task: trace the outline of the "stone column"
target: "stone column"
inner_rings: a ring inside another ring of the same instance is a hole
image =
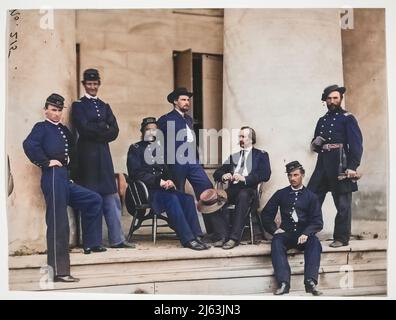
[[[388,149],[388,111],[386,70],[385,35],[385,9],[353,9],[353,26],[342,31],[344,71],[345,84],[347,88],[346,99],[346,105],[348,110],[353,113],[359,122],[363,134],[364,150],[361,165],[359,169],[364,175],[359,184],[360,192],[354,193],[353,202],[353,217],[361,221],[353,223],[353,233],[367,232],[381,236],[386,234],[387,197],[389,176]]]
[[[257,137],[257,147],[265,150],[269,153],[272,169],[272,176],[265,189],[262,199],[263,206],[275,191],[289,184],[285,172],[285,163],[295,160],[301,161],[306,170],[305,184],[307,184],[313,171],[316,160],[316,154],[312,153],[309,147],[318,118],[327,111],[320,98],[324,87],[336,83],[343,84],[342,47],[339,10],[331,9],[225,9],[224,18],[224,66],[223,109],[223,127],[228,128],[238,128],[243,125],[249,125],[256,129]],[[334,226],[335,209],[329,194],[324,206],[325,233],[331,233]],[[230,149],[226,141],[223,150]]]
[[[13,175],[15,187],[7,202],[8,229],[10,253],[24,253],[44,251],[46,247],[45,203],[40,187],[41,170],[30,162],[23,152],[22,143],[31,130],[35,123],[44,119],[43,110],[45,100],[51,93],[56,92],[65,97],[65,103],[68,108],[76,96],[75,10],[57,10],[42,13],[38,10],[19,10],[19,19],[15,19],[15,14],[8,17],[7,27],[9,32],[17,33],[17,48],[11,51],[8,62],[6,127],[6,151],[10,159],[11,171]],[[68,124],[68,115],[70,108],[64,110],[63,123]]]

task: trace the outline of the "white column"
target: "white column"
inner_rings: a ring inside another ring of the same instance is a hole
[[[347,88],[346,99],[346,105],[348,110],[353,113],[358,120],[363,135],[364,149],[361,165],[359,169],[364,175],[359,184],[359,192],[354,193],[352,210],[355,220],[352,226],[352,233],[359,233],[366,232],[372,236],[377,233],[380,237],[386,236],[387,230],[386,218],[387,218],[389,172],[388,149],[388,106],[387,95],[385,37],[385,9],[361,9],[353,9],[353,28],[343,30],[342,34],[345,83]]]
[[[325,86],[332,84],[343,84],[342,48],[339,11],[331,9],[226,9],[224,16],[224,98],[223,127],[228,128],[238,128],[243,125],[253,126],[257,134],[257,147],[265,150],[269,153],[272,170],[272,175],[263,195],[262,206],[276,190],[289,184],[285,172],[285,164],[290,161],[297,160],[303,164],[306,170],[305,184],[307,184],[313,171],[317,156],[310,151],[309,146],[318,118],[328,110],[321,103],[321,94]],[[334,225],[335,208],[329,196],[323,208],[326,232],[331,232]],[[228,150],[226,144],[222,150]]]
[[[75,42],[75,10],[58,10],[42,13],[38,10],[19,10],[18,21],[13,17],[8,17],[8,32],[17,33],[17,48],[11,51],[8,61],[6,129],[6,144],[15,186],[13,193],[8,197],[7,206],[9,243],[11,253],[18,251],[25,253],[46,250],[45,202],[40,187],[41,170],[30,162],[23,152],[22,143],[29,133],[36,122],[44,120],[43,109],[46,98],[53,92],[61,94],[65,99],[65,103],[68,108],[76,96],[76,65]],[[65,110],[63,122],[68,124],[68,115],[70,108]]]

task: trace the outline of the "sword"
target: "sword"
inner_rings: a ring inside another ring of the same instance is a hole
[[[353,175],[349,175],[349,178],[348,176],[345,172],[347,165],[347,161],[345,152],[343,147],[339,149],[339,164],[338,175],[337,179],[340,181],[347,179],[349,179],[353,182],[356,183],[362,176],[362,174],[361,173],[357,173]]]
[[[348,177],[346,173],[340,173],[337,178],[340,181],[347,179],[349,179],[353,182],[357,182],[357,180],[358,180],[363,176],[361,175],[363,174],[355,172],[357,173],[353,175]]]

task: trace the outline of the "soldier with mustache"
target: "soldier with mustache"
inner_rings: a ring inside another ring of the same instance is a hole
[[[315,130],[314,137],[311,143],[312,150],[318,153],[316,166],[311,178],[307,187],[318,195],[321,206],[327,193],[331,191],[337,211],[333,236],[334,241],[329,245],[332,247],[339,247],[348,245],[351,232],[351,210],[352,192],[359,190],[356,181],[359,176],[356,171],[360,164],[363,151],[363,141],[362,134],[357,121],[355,117],[340,106],[346,89],[337,85],[332,85],[325,88],[322,95],[322,100],[327,104],[328,112],[318,120]]]

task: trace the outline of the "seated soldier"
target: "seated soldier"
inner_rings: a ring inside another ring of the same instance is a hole
[[[305,171],[302,166],[297,160],[286,164],[286,170],[290,185],[275,192],[262,211],[262,221],[265,229],[273,235],[271,250],[272,262],[276,279],[279,287],[274,294],[279,295],[289,293],[291,272],[287,257],[287,250],[293,248],[304,251],[304,282],[306,292],[315,295],[320,295],[321,293],[316,287],[318,280],[318,275],[320,263],[320,257],[322,249],[321,244],[315,234],[321,230],[323,226],[322,214],[319,202],[317,196],[308,189],[303,186],[302,181],[304,177]],[[281,223],[279,227],[275,223],[275,218],[279,208],[280,209],[281,219]]]
[[[183,246],[195,250],[204,250],[209,249],[209,246],[200,240],[203,234],[200,226],[195,205],[194,198],[190,195],[180,192],[176,190],[174,180],[167,166],[164,162],[163,151],[163,147],[156,138],[157,134],[157,123],[154,117],[143,118],[141,125],[142,140],[130,146],[127,159],[127,166],[129,177],[134,180],[140,180],[145,183],[149,191],[151,205],[154,211],[158,214],[165,211],[168,217],[171,229],[174,229]]]

